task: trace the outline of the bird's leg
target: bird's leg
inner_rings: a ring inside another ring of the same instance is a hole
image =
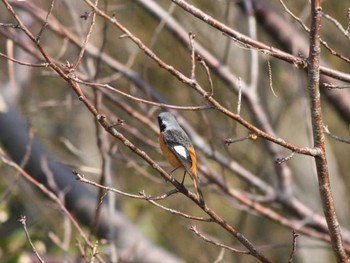
[[[186,170],[185,170],[182,181],[181,180],[181,185],[183,185],[185,178],[186,174]]]
[[[177,167],[170,172],[169,174],[172,175],[172,173],[176,171],[177,169],[181,167],[180,165],[179,167]]]
[[[186,174],[186,170],[185,170],[181,183],[181,185],[183,185],[185,178]],[[178,166],[180,167],[177,167],[170,172],[169,174],[172,175],[173,171],[174,172],[182,166]]]

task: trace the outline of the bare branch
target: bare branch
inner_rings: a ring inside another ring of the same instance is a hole
[[[320,155],[315,157],[317,172],[319,183],[319,188],[324,212],[328,226],[332,244],[333,250],[338,262],[347,262],[348,260],[347,255],[345,251],[333,200],[330,183],[328,167],[327,163],[322,115],[320,93],[319,89],[320,69],[320,52],[321,54],[320,41],[321,13],[321,0],[311,0],[311,19],[310,42],[309,64],[308,73],[308,85],[311,103],[311,112],[313,132],[314,142],[315,147],[321,151]]]

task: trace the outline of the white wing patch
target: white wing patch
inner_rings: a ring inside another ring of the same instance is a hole
[[[174,150],[180,155],[184,158],[186,159],[188,155],[187,150],[184,146],[180,145],[176,145],[175,147],[174,145]]]

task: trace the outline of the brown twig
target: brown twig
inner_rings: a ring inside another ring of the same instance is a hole
[[[250,253],[249,251],[239,250],[223,244],[208,238],[202,234],[198,231],[195,225],[192,225],[188,228],[199,237],[205,241],[209,243],[213,244],[217,246],[234,252],[240,254],[245,254],[249,255]]]
[[[111,170],[111,158],[108,152],[108,150],[110,147],[107,135],[99,124],[96,118],[94,122],[95,127],[95,131],[97,140],[97,146],[100,154],[101,160],[101,172],[99,182],[102,185],[107,184],[108,186],[112,186]],[[104,189],[99,188],[98,196],[96,202],[96,210],[93,221],[90,225],[91,233],[92,235],[96,235],[100,222],[102,206],[104,199],[108,192],[104,192]],[[103,94],[100,90],[94,89],[93,92],[94,105],[97,110],[100,111],[102,107]],[[80,53],[85,52],[86,46],[90,37],[91,33],[96,20],[96,14],[92,12],[92,17],[90,27],[84,41],[83,47]],[[98,53],[102,54],[106,44],[107,35],[107,23],[104,21],[102,43]],[[98,77],[101,71],[101,55],[99,55],[96,63],[94,75],[90,78],[95,81]],[[108,213],[112,215],[115,204],[115,196],[110,195],[108,199]],[[117,261],[115,247],[111,241],[110,246],[111,250],[110,257],[111,262]],[[113,240],[115,237],[115,232],[113,227],[109,226],[109,240]],[[104,1],[105,5],[104,8],[107,9],[107,3],[108,2]],[[95,5],[97,5],[99,1],[95,1]],[[87,17],[83,19],[87,20]]]
[[[48,21],[52,13],[54,7],[55,1],[56,0],[51,0],[51,3],[45,19],[44,23],[41,28],[37,36],[36,35],[36,40],[39,42],[44,31],[48,24]]]
[[[248,135],[241,138],[233,139],[225,139],[224,141],[227,146],[231,145],[230,144],[239,142],[244,141],[250,139],[251,139],[252,134],[251,136],[251,134]]]
[[[15,29],[19,28],[18,24],[8,23],[0,23],[0,26],[5,27],[15,28]]]
[[[250,52],[250,59],[249,76],[249,83],[248,87],[250,91],[249,92],[257,93],[256,92],[258,87],[259,71],[259,62],[258,51],[253,48],[249,50]],[[250,38],[256,40],[257,38],[257,27],[256,20],[251,0],[247,1],[244,1],[243,4],[245,11],[247,15],[248,35]]]
[[[92,15],[91,22],[87,33],[83,42],[82,47],[80,51],[80,53],[77,60],[72,68],[73,68],[73,70],[77,69],[81,62],[85,52],[86,46],[89,40],[93,30],[95,24],[96,16],[96,15],[93,11]],[[98,2],[98,0],[95,0],[95,1],[94,5],[97,6]]]
[[[105,191],[109,191],[115,193],[132,198],[139,199],[147,199],[147,198],[140,195],[136,195],[124,192],[116,189],[112,187],[106,186],[103,185],[92,181],[85,178],[85,176],[73,170],[73,173],[77,178],[80,182],[86,183],[96,187],[100,189],[104,189]]]
[[[85,81],[80,79],[75,75],[70,75],[71,79],[76,82],[87,86],[93,87],[97,87],[109,90],[111,91],[122,95],[133,100],[146,104],[165,108],[181,110],[200,110],[212,108],[208,105],[200,106],[179,106],[161,103],[151,101],[143,99],[130,95],[130,94],[114,88],[108,84],[104,84]]]
[[[279,157],[276,161],[277,164],[283,164],[281,163],[291,160],[295,153],[296,152],[292,152],[291,154],[286,157],[280,158]]]
[[[153,205],[161,209],[173,214],[184,217],[185,218],[194,220],[198,221],[207,222],[213,222],[212,218],[206,218],[189,215],[180,211],[174,209],[168,208],[154,201],[154,198],[150,198],[143,192],[141,192],[140,195],[146,198],[144,199]]]
[[[50,188],[56,195],[63,205],[65,205],[65,198],[66,190],[68,189],[60,189],[55,180],[53,171],[50,169],[48,161],[47,155],[43,155],[40,159],[40,164],[41,168],[47,179],[47,183]],[[69,246],[72,234],[72,228],[68,217],[64,213],[63,218],[63,238],[62,242],[57,242],[61,248],[65,251],[69,251]],[[53,233],[51,236],[54,237]]]
[[[350,144],[350,140],[347,140],[331,133],[328,128],[328,126],[324,125],[324,133],[328,135],[332,138],[338,141],[345,143]]]
[[[111,164],[111,158],[108,152],[108,150],[110,147],[107,135],[104,130],[99,124],[96,118],[94,122],[95,127],[95,131],[97,140],[97,146],[100,154],[101,160],[101,170],[99,182],[103,185],[105,184],[112,187]],[[101,215],[102,209],[102,204],[106,197],[108,193],[102,189],[100,187],[96,201],[96,207],[94,217],[90,225],[90,234],[95,236],[97,233],[100,226]],[[113,226],[108,224],[108,233],[109,231],[108,239],[110,242],[109,246],[110,248],[109,260],[112,262],[117,262],[117,257],[116,248],[113,243],[116,234]],[[102,103],[103,93],[100,92],[100,90],[93,90],[94,100],[94,104],[97,110],[100,111],[102,107]],[[107,204],[109,216],[112,216],[115,208],[116,203],[116,199],[114,195],[109,195]],[[98,68],[95,69],[94,79],[98,76],[99,72]],[[96,62],[99,64],[100,59]]]
[[[349,30],[348,29],[344,29],[344,28],[341,24],[340,22],[330,15],[323,12],[322,11],[322,16],[334,24],[339,30],[343,35],[349,39],[350,39],[350,36],[348,34]]]
[[[273,95],[276,97],[278,97],[273,88],[272,73],[271,65],[269,59],[267,62],[268,67],[269,81],[269,85]]]
[[[23,215],[22,215],[19,221],[23,226],[25,233],[27,239],[30,244],[30,245],[32,248],[32,249],[36,256],[39,261],[39,262],[44,263],[44,261],[39,254],[35,246],[32,241],[28,231],[27,229],[26,222],[26,217]]]
[[[195,77],[196,71],[196,64],[194,42],[195,35],[191,32],[189,34],[189,39],[191,54],[191,71],[190,78],[194,80],[195,79],[197,78]]]
[[[328,89],[346,89],[350,88],[350,85],[335,85],[331,83],[323,83],[323,86],[327,88]]]
[[[237,108],[236,113],[239,117],[241,112],[242,94],[242,91],[241,78],[239,78],[239,88],[238,93],[237,104]]]
[[[201,56],[197,54],[196,58],[199,63],[204,67],[206,74],[208,78],[208,80],[210,87],[211,93],[210,91],[210,96],[213,96],[214,94],[214,89],[213,82],[211,76],[209,67],[207,66],[205,61]]]
[[[41,63],[39,64],[29,63],[15,59],[4,54],[0,52],[0,57],[2,57],[6,59],[14,62],[20,65],[32,67],[40,67],[47,68],[49,66],[48,63]]]
[[[296,240],[297,242],[297,238],[299,235],[295,232],[297,231],[293,230],[293,234],[292,247],[291,253],[289,258],[288,263],[291,263],[293,260],[294,255],[296,251],[297,244]]]

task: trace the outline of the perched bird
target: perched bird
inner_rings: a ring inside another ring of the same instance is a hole
[[[199,179],[197,171],[196,160],[196,156],[194,148],[191,141],[185,131],[180,126],[175,118],[171,113],[167,112],[163,112],[158,115],[158,121],[160,129],[160,138],[159,136],[160,147],[164,155],[168,161],[175,169],[175,170],[181,167],[185,168],[184,176],[183,180],[184,180],[186,173],[190,174],[192,180],[197,193],[200,204],[203,205],[204,201],[203,195],[201,191],[199,183]]]

